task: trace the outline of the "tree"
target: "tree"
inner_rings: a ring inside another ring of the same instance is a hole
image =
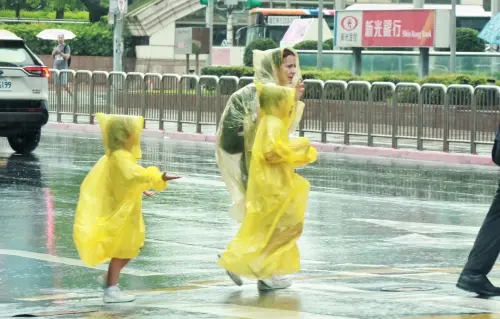
[[[457,28],[456,33],[456,52],[483,52],[485,49],[485,43],[482,39],[478,38],[479,32],[473,29],[469,28]]]
[[[55,0],[54,6],[56,11],[56,19],[64,19],[64,15],[66,4],[66,0]]]
[[[89,21],[94,23],[95,22],[99,22],[102,16],[106,16],[107,15],[109,10],[109,6],[107,7],[103,6],[99,0],[81,0],[87,8],[87,9],[89,13]]]
[[[278,47],[278,46],[272,39],[264,38],[258,38],[251,42],[245,49],[244,56],[243,61],[244,59],[244,65],[247,66],[253,66],[253,50],[262,50],[262,51],[270,49],[274,49]]]

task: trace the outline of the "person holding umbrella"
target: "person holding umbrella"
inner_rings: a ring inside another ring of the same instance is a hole
[[[47,40],[52,41],[56,40],[58,42],[52,52],[52,56],[54,60],[54,64],[53,68],[59,70],[65,70],[69,69],[71,62],[71,50],[70,46],[65,43],[65,39],[66,40],[74,39],[76,37],[74,33],[68,30],[62,29],[46,29],[37,34],[37,37],[43,40]],[[54,84],[61,84],[70,95],[71,95],[68,84],[68,75],[65,71],[60,77],[54,77]]]
[[[52,52],[52,56],[54,59],[54,69],[61,70],[65,70],[69,68],[69,60],[71,56],[71,50],[70,46],[65,43],[64,33],[63,35],[62,33],[57,36],[58,43]],[[67,73],[63,73],[60,77],[60,83],[70,95],[71,93],[68,86],[68,82]]]

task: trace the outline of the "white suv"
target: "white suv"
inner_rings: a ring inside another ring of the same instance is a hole
[[[33,53],[25,44],[23,40],[11,32],[0,29],[0,137],[7,137],[10,145],[16,153],[28,154],[35,150],[39,143],[41,135],[41,128],[48,122],[48,82],[50,75],[49,69]]]

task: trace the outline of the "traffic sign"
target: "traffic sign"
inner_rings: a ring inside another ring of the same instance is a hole
[[[118,0],[118,8],[120,12],[120,13],[124,13],[126,4],[125,1],[127,0]]]

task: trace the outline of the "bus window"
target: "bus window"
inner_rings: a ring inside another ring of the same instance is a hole
[[[252,25],[254,26],[249,26],[247,29],[246,46],[247,46],[253,41],[256,39],[260,38],[264,38],[264,26]]]
[[[268,38],[272,39],[274,41],[279,45],[288,28],[289,27],[267,27],[266,29],[266,33],[265,37]]]
[[[267,38],[271,39],[279,45],[283,37],[287,30],[287,28],[276,26],[278,27],[266,26],[268,27],[260,26],[252,26],[247,28],[247,39],[246,44],[247,46],[256,39],[263,38],[261,39]]]

